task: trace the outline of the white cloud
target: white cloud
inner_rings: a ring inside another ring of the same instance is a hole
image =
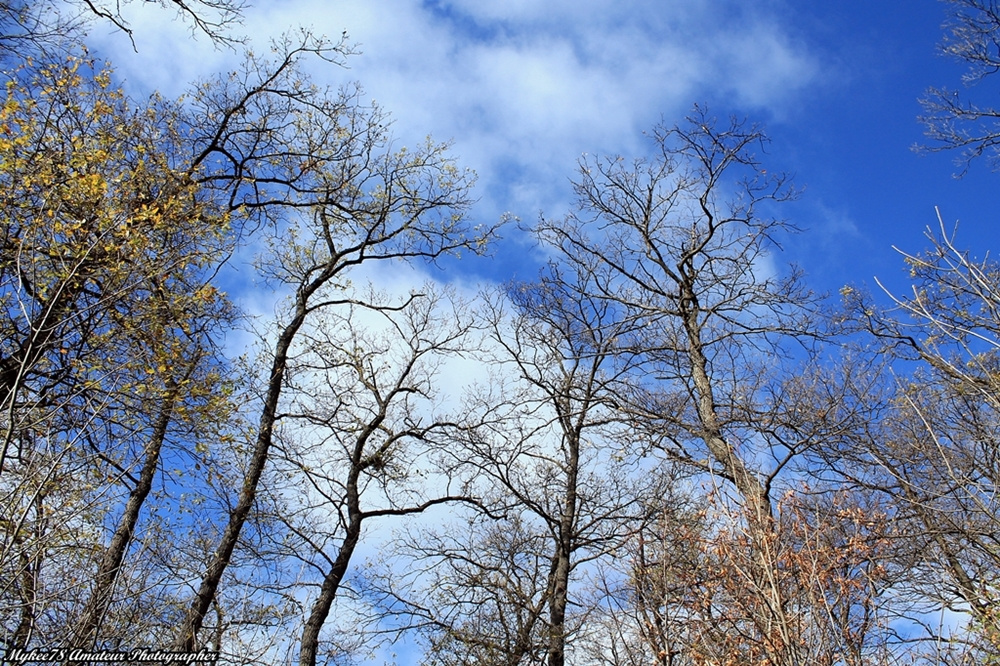
[[[812,59],[805,57],[788,36],[774,30],[772,25],[753,25],[746,33],[720,43],[717,55],[716,65],[722,77],[731,79],[729,83],[737,94],[742,104],[766,109],[775,115],[782,116],[784,107],[791,101],[795,93],[814,81],[818,73],[818,66]]]
[[[345,30],[364,53],[349,59],[347,69],[319,62],[308,65],[317,82],[335,86],[355,79],[393,116],[397,145],[420,143],[428,133],[438,140],[451,140],[460,163],[479,172],[477,218],[490,223],[507,210],[529,222],[541,211],[555,219],[572,206],[571,181],[582,153],[638,155],[648,150],[641,133],[661,120],[672,125],[696,102],[710,101],[720,118],[732,111],[781,117],[795,105],[797,94],[816,83],[823,72],[817,60],[783,23],[781,13],[765,2],[748,6],[728,0],[695,0],[614,2],[610,0],[518,0],[498,3],[479,0],[438,0],[434,2],[342,0],[332,4],[313,0],[291,0],[250,9],[243,25],[256,52],[265,52],[269,40],[297,25],[338,38]],[[120,35],[97,39],[98,49],[109,53],[130,84],[179,95],[191,80],[235,68],[239,54],[214,48],[206,39],[191,40],[189,27],[175,22],[152,2],[128,5],[139,53]]]
[[[815,58],[781,25],[780,14],[725,1],[683,0],[671,3],[643,2],[517,0],[503,3],[462,0],[416,3],[403,0],[322,2],[301,0],[263,5],[247,12],[244,28],[258,51],[265,49],[269,39],[298,24],[337,39],[345,29],[364,54],[350,59],[348,70],[326,65],[312,67],[317,80],[335,85],[354,78],[395,117],[395,128],[404,143],[415,143],[429,133],[442,140],[455,139],[455,152],[480,173],[484,194],[482,210],[489,217],[507,209],[529,217],[541,209],[559,215],[569,202],[567,180],[580,153],[641,151],[641,133],[663,117],[669,123],[704,98],[731,97],[734,105],[780,117],[799,91],[816,81],[820,71]],[[98,47],[113,51],[118,67],[130,81],[176,94],[192,79],[232,66],[237,55],[214,49],[204,38],[192,42],[188,27],[165,20],[170,16],[153,6],[129,5],[139,53],[130,53],[130,45],[121,36],[99,39]],[[500,202],[495,194],[514,198]]]
[[[641,149],[640,134],[663,115],[669,124],[696,101],[731,90],[733,103],[779,116],[798,91],[815,80],[819,70],[814,61],[771,17],[744,17],[744,21],[719,20],[730,8],[727,3],[681,2],[666,8],[657,3],[632,3],[628,12],[618,3],[456,2],[437,4],[438,11],[378,6],[392,21],[373,20],[371,4],[342,3],[339,19],[362,44],[366,54],[352,64],[351,74],[357,75],[371,94],[395,114],[397,131],[409,140],[427,133],[456,140],[456,152],[480,173],[486,189],[520,197],[504,201],[483,201],[492,212],[508,209],[527,216],[542,208],[557,215],[568,203],[567,179],[582,152],[633,152]],[[505,187],[513,171],[520,187]]]

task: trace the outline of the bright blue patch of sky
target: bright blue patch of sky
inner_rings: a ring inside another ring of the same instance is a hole
[[[495,41],[500,38],[506,33],[505,26],[498,23],[489,23],[477,20],[468,14],[458,9],[445,0],[422,0],[421,6],[434,20],[447,24],[452,34],[468,40],[486,42]]]

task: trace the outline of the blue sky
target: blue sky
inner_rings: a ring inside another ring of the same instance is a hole
[[[507,0],[498,3],[479,0],[286,0],[248,9],[243,28],[260,51],[281,31],[298,25],[335,37],[346,31],[363,53],[349,59],[349,69],[326,66],[312,68],[317,81],[335,86],[354,79],[393,115],[399,144],[415,144],[428,134],[439,140],[451,140],[461,163],[479,172],[477,217],[489,222],[507,210],[529,223],[540,214],[561,217],[571,205],[570,179],[581,154],[640,156],[647,147],[642,133],[661,121],[674,125],[697,101],[721,117],[734,113],[763,124],[773,140],[762,160],[769,170],[792,172],[803,193],[783,214],[806,231],[787,243],[783,259],[801,264],[815,289],[834,291],[847,282],[873,285],[873,276],[903,287],[901,265],[892,245],[914,252],[924,247],[923,229],[936,223],[934,207],[939,206],[946,222],[962,221],[957,243],[981,255],[996,244],[997,176],[982,162],[958,181],[952,154],[916,155],[910,147],[922,141],[918,99],[930,85],[958,87],[963,67],[936,54],[948,6],[935,0],[821,2],[698,0]],[[137,54],[125,38],[99,26],[92,31],[91,47],[110,58],[131,88],[178,94],[194,79],[228,67],[238,56],[191,37],[188,29],[154,6],[128,5],[125,12],[135,29]],[[533,256],[511,230],[492,261],[451,265],[449,279],[504,279],[534,275]]]

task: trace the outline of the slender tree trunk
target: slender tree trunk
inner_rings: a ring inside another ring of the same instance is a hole
[[[9,653],[16,649],[26,649],[37,620],[37,608],[38,583],[42,564],[43,553],[40,548],[32,555],[24,549],[25,539],[15,534],[13,541],[21,547],[18,559],[20,578],[19,600],[21,605],[21,611],[18,625],[8,644]],[[33,500],[36,514],[35,542],[41,543],[44,535],[44,526],[46,518],[44,492],[39,492]]]
[[[351,466],[345,486],[346,491],[347,525],[346,534],[331,568],[326,575],[319,595],[314,603],[309,617],[304,628],[300,648],[300,666],[315,666],[318,652],[319,635],[325,623],[356,548],[359,543],[364,515],[361,510],[359,483],[360,475],[366,467],[364,460],[365,447],[371,436],[381,425],[385,417],[385,404],[381,404],[379,412],[358,436],[351,459]]]
[[[144,464],[135,487],[130,494],[117,527],[99,565],[92,593],[72,633],[72,645],[81,648],[93,646],[98,637],[100,624],[111,602],[111,594],[139,519],[141,509],[151,490],[159,464],[162,447],[180,391],[180,384],[168,378],[166,391],[146,450]],[[191,363],[185,377],[189,376],[197,361]]]
[[[797,666],[799,660],[786,609],[784,595],[777,577],[777,566],[775,548],[776,525],[768,489],[746,465],[732,445],[726,440],[717,411],[717,405],[701,334],[698,302],[690,285],[681,284],[682,302],[681,307],[688,343],[688,356],[692,381],[695,389],[696,409],[703,432],[702,436],[712,456],[732,480],[742,498],[750,543],[752,561],[749,581],[756,589],[766,610],[764,616],[755,619],[763,635],[764,644],[774,664]]]
[[[9,650],[25,649],[36,621],[35,602],[37,591],[38,557],[34,561],[22,550],[19,556],[20,575],[21,581],[19,594],[21,606],[20,621],[10,641]]]
[[[317,658],[320,632],[325,623],[356,548],[360,540],[362,521],[360,516],[351,517],[351,522],[337,556],[330,570],[326,575],[319,595],[314,603],[303,632],[300,650],[299,666],[315,666]]]
[[[223,575],[230,561],[244,524],[256,499],[259,482],[268,459],[288,355],[292,343],[306,316],[306,304],[309,296],[328,278],[325,273],[311,284],[312,288],[301,290],[296,300],[296,309],[294,318],[283,330],[276,344],[275,355],[271,367],[269,384],[260,419],[255,447],[235,506],[230,513],[230,518],[193,601],[182,622],[173,645],[173,650],[191,652],[196,651],[197,634],[200,630],[207,612],[216,596]]]
[[[568,458],[567,463],[567,484],[553,562],[550,608],[550,614],[548,666],[564,666],[566,634],[565,627],[566,610],[568,602],[568,587],[573,547],[573,534],[576,520],[577,504],[577,488],[579,465],[579,434],[574,432],[567,437]]]

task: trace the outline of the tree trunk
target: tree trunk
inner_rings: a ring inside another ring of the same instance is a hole
[[[746,465],[735,449],[726,439],[718,416],[712,381],[709,375],[709,364],[702,341],[698,302],[690,285],[681,284],[682,301],[681,308],[688,341],[688,355],[695,392],[696,407],[702,430],[702,436],[711,455],[731,479],[742,499],[752,558],[749,583],[754,586],[764,605],[766,616],[754,618],[759,625],[766,650],[775,665],[796,666],[799,662],[795,647],[796,643],[785,610],[786,604],[780,583],[777,579],[777,566],[775,549],[776,525],[768,489]]]
[[[340,585],[347,571],[353,553],[360,539],[362,522],[360,516],[352,518],[347,533],[332,567],[325,577],[319,596],[314,603],[303,632],[300,650],[299,666],[315,666],[317,657],[320,632],[328,616]]]
[[[216,596],[221,579],[230,561],[244,524],[256,499],[258,485],[268,459],[289,350],[297,332],[305,320],[307,297],[320,285],[315,282],[312,290],[302,290],[296,301],[296,313],[291,323],[285,327],[277,342],[266,396],[259,423],[256,443],[236,505],[231,512],[229,521],[194,599],[183,620],[173,645],[175,651],[196,652],[197,635],[200,630],[207,612]]]
[[[98,637],[100,624],[111,602],[111,594],[137,523],[141,509],[151,490],[159,464],[161,450],[180,390],[180,385],[172,379],[168,379],[166,392],[146,450],[145,459],[137,484],[130,494],[117,527],[99,565],[92,593],[73,631],[71,645],[82,648],[93,647]],[[189,367],[187,377],[196,364],[196,359]]]
[[[551,588],[548,666],[564,666],[566,634],[565,629],[565,619],[568,600],[568,588],[577,504],[577,486],[579,467],[579,434],[571,431],[567,437],[567,446],[568,450],[566,495],[564,499],[553,563]]]

